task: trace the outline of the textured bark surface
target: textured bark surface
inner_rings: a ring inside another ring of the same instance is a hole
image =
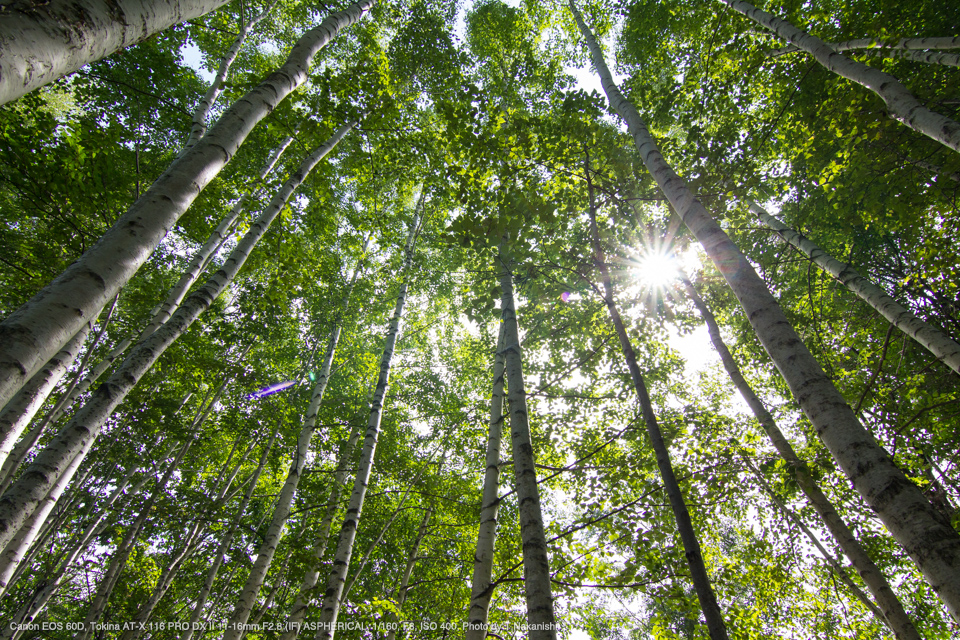
[[[252,568],[230,620],[228,627],[224,634],[224,640],[238,640],[243,634],[243,628],[248,621],[274,556],[283,531],[292,509],[295,495],[306,464],[316,426],[316,420],[331,373],[333,363],[342,328],[342,320],[348,309],[352,292],[361,272],[362,265],[358,264],[349,283],[329,337],[324,357],[298,439],[289,470],[275,505],[270,526],[265,534]]]
[[[226,0],[52,0],[42,3],[5,3],[0,12],[0,104],[4,104],[56,79],[181,22],[202,16],[226,4]]]
[[[87,323],[70,341],[63,349],[59,352],[36,374],[29,381],[0,412],[0,463],[5,463],[15,444],[54,388],[59,382],[78,354],[93,324]]]
[[[555,640],[557,636],[556,618],[554,613],[549,560],[529,423],[522,366],[522,355],[513,288],[513,279],[509,267],[509,259],[500,254],[496,259],[502,293],[501,302],[504,343],[503,351],[512,446],[513,464],[518,502],[522,544],[524,587],[527,610],[527,622],[530,628],[528,637],[532,640]]]
[[[918,318],[909,310],[901,305],[888,295],[879,287],[858,273],[850,266],[835,259],[806,237],[785,225],[752,200],[747,200],[749,208],[765,226],[775,231],[789,244],[807,256],[815,263],[839,281],[905,334],[913,338],[945,364],[956,372],[960,374],[960,345],[942,331]]]
[[[95,245],[34,297],[0,324],[0,402],[1,406],[91,318],[97,313],[138,270],[193,201],[234,155],[257,123],[264,118],[288,95],[307,80],[311,59],[342,29],[358,21],[376,0],[363,0],[329,16],[299,39],[283,65],[230,107],[201,140],[173,163]]]
[[[689,298],[693,301],[706,325],[712,342],[728,375],[796,479],[799,486],[874,597],[879,608],[876,612],[900,640],[920,640],[920,636],[885,577],[853,534],[833,505],[819,487],[805,462],[801,460],[779,428],[771,414],[743,376],[738,365],[722,339],[717,321],[690,281],[684,277],[683,282]],[[864,597],[864,601],[868,606],[876,608],[875,604]],[[829,560],[833,557],[824,551]]]
[[[589,202],[588,212],[595,265],[599,271],[603,287],[603,298],[616,332],[637,395],[648,436],[654,451],[659,472],[674,515],[692,581],[712,640],[727,640],[728,636],[724,620],[707,572],[698,538],[680,487],[673,469],[669,452],[658,423],[634,349],[615,301],[613,284],[606,263],[597,222],[589,157],[587,155],[584,166]]]
[[[319,627],[315,637],[319,640],[333,638],[361,513],[371,472],[380,430],[380,425],[389,379],[393,355],[400,330],[408,289],[410,267],[412,263],[415,241],[419,230],[420,212],[424,196],[422,191],[418,209],[412,222],[405,248],[405,256],[401,272],[405,278],[399,290],[394,312],[386,338],[381,359],[377,385],[374,392],[361,455],[352,492],[340,533],[338,543],[319,614]]]
[[[927,50],[931,49],[944,50],[956,49],[960,48],[960,37],[928,37],[926,38],[912,38],[902,39],[892,43],[887,43],[883,41],[871,38],[856,39],[835,43],[828,43],[834,51],[846,51],[862,49],[895,50]],[[801,50],[797,47],[791,45],[771,52],[771,57]]]
[[[494,358],[492,392],[490,411],[480,518],[472,579],[471,596],[465,640],[483,640],[486,636],[486,627],[493,591],[492,576],[499,505],[499,482],[502,440],[505,363],[503,351],[504,346],[505,324],[501,322]]]
[[[960,151],[960,123],[926,108],[894,77],[879,70],[846,57],[821,40],[797,28],[791,24],[742,0],[720,0],[730,7],[772,31],[798,48],[811,54],[821,65],[839,75],[870,89],[883,100],[891,116],[913,129],[943,144],[956,151]]]
[[[302,162],[299,168],[280,189],[218,271],[176,311],[168,322],[135,347],[115,373],[95,392],[84,406],[37,457],[20,478],[0,500],[0,545],[6,545],[62,472],[89,440],[95,440],[101,428],[113,411],[166,349],[177,340],[229,285],[297,187],[312,169],[357,123],[351,122],[338,129],[336,133]]]
[[[433,512],[432,509],[427,509],[424,513],[416,536],[411,546],[407,556],[406,565],[400,581],[396,589],[394,600],[398,609],[402,611],[412,574],[419,556],[419,549],[427,534],[429,522]],[[386,636],[386,640],[395,640],[396,636],[395,628],[391,627]],[[396,616],[392,617],[396,622]]]
[[[955,618],[960,622],[960,537],[944,517],[894,463],[889,455],[866,430],[787,320],[776,301],[743,254],[713,219],[681,179],[665,161],[635,107],[625,99],[614,82],[595,40],[577,12],[577,17],[610,104],[625,121],[646,166],[684,223],[697,239],[735,294],[756,334],[819,436],[856,489],[914,561]]]

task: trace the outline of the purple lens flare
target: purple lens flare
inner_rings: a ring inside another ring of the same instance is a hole
[[[268,386],[261,390],[253,393],[247,397],[251,399],[257,399],[265,397],[284,390],[294,385],[297,381],[293,380],[289,380]]]

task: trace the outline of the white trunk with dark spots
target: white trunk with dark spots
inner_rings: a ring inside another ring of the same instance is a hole
[[[139,269],[194,200],[235,154],[255,125],[269,114],[282,100],[306,81],[313,57],[344,28],[358,21],[376,0],[361,0],[341,11],[331,14],[318,26],[306,32],[293,47],[285,63],[229,108],[203,138],[175,161],[93,247],[41,291],[0,324],[0,405],[6,404],[25,382],[95,315]]]
[[[404,262],[401,270],[404,280],[400,287],[393,316],[387,333],[381,358],[377,385],[374,392],[363,445],[352,492],[340,533],[337,546],[318,618],[319,627],[315,637],[319,640],[332,640],[352,555],[354,542],[371,473],[380,429],[380,424],[387,390],[394,351],[399,334],[408,290],[409,276],[420,219],[420,210],[425,196],[422,192],[420,201],[412,221],[405,248]]]
[[[577,13],[578,20],[610,104],[625,121],[646,166],[682,220],[701,244],[740,302],[752,327],[820,438],[859,493],[915,562],[956,620],[960,621],[960,537],[944,517],[894,463],[889,455],[863,426],[789,323],[773,296],[742,253],[713,219],[683,181],[665,161],[636,109],[620,92],[613,80],[595,40]]]
[[[117,406],[168,347],[173,344],[231,283],[256,245],[267,231],[294,191],[312,169],[357,123],[351,122],[338,129],[336,133],[302,162],[300,168],[289,178],[231,253],[220,269],[207,281],[206,285],[189,297],[163,326],[137,345],[114,374],[99,388],[0,500],[0,545],[6,545],[62,473],[87,442],[95,440],[101,428]]]
[[[806,237],[785,225],[752,200],[747,200],[751,212],[755,214],[762,223],[777,233],[792,246],[807,256],[825,271],[842,283],[892,324],[919,343],[955,372],[960,373],[960,345],[942,331],[918,318],[909,310],[898,303],[875,284],[855,271],[851,266],[835,259]]]
[[[902,39],[890,44],[873,38],[863,38],[828,44],[834,51],[846,51],[864,49],[891,50],[947,50],[960,48],[960,37],[929,37],[925,38],[914,38]],[[801,50],[797,47],[791,45],[771,52],[769,55],[775,56]]]
[[[960,151],[960,123],[926,108],[894,77],[877,69],[851,59],[836,51],[823,41],[801,30],[789,23],[742,0],[720,0],[728,6],[772,31],[798,48],[811,54],[821,65],[839,75],[872,90],[883,100],[890,115],[912,129],[925,135],[956,151]]]

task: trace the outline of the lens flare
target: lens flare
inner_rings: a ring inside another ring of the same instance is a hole
[[[282,382],[271,385],[249,395],[248,398],[253,399],[259,399],[284,390],[294,385],[296,383],[295,379]]]
[[[647,253],[640,260],[638,268],[638,276],[640,281],[649,287],[666,288],[679,274],[677,261],[675,257],[666,253]]]
[[[565,292],[560,295],[562,301],[566,303],[570,301],[571,297],[572,294],[569,292]]]

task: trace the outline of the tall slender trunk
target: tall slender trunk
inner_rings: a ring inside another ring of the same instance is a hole
[[[376,0],[361,0],[341,11],[331,14],[318,26],[306,32],[292,49],[285,63],[229,108],[203,138],[173,163],[95,245],[34,297],[0,324],[0,405],[5,404],[19,388],[93,316],[97,313],[138,270],[197,196],[235,154],[255,125],[269,114],[283,99],[306,81],[311,60],[341,30],[358,21]]]
[[[960,345],[942,331],[918,318],[908,309],[899,304],[879,287],[855,271],[850,265],[842,263],[828,254],[806,237],[785,225],[752,200],[746,199],[749,207],[762,223],[782,237],[785,241],[808,257],[821,268],[839,281],[905,334],[913,338],[955,372],[960,373]]]
[[[865,501],[876,511],[887,528],[907,551],[956,619],[960,622],[960,536],[914,484],[898,469],[889,455],[866,430],[787,320],[776,301],[745,257],[695,197],[683,181],[664,160],[635,107],[623,97],[610,75],[599,47],[575,6],[571,4],[611,105],[625,121],[645,164],[674,208],[717,267],[738,299],[758,337],[821,439]]]
[[[857,53],[864,56],[871,57],[903,59],[930,64],[934,64],[946,66],[960,66],[960,54],[937,51],[925,51],[921,52],[913,51],[905,51],[885,49],[868,49]]]
[[[883,100],[889,113],[908,127],[933,139],[956,151],[960,151],[960,123],[928,109],[921,103],[894,77],[877,69],[853,60],[834,50],[828,44],[785,21],[742,0],[719,0],[728,6],[774,32],[795,46],[809,53],[824,67],[873,91]]]
[[[395,600],[397,609],[402,611],[406,598],[412,573],[419,558],[419,550],[422,543],[426,536],[430,519],[433,513],[433,508],[425,510],[418,529],[418,532],[408,552],[406,565],[399,584],[396,590],[396,595]],[[386,636],[386,640],[395,640],[396,636],[395,626],[391,626]]]
[[[204,245],[193,255],[190,262],[178,281],[169,292],[150,322],[140,334],[139,340],[146,338],[166,322],[180,304],[187,293],[229,237],[231,230],[245,207],[250,194],[254,193],[272,171],[280,157],[293,140],[293,136],[288,136],[271,154],[256,179],[250,186],[250,191],[243,193],[231,210],[211,233]]]
[[[345,314],[348,310],[352,292],[361,272],[361,262],[358,262],[343,298],[339,311],[334,320],[323,361],[304,420],[287,476],[276,503],[271,523],[265,535],[257,556],[224,635],[224,640],[239,640],[243,633],[243,626],[247,623],[273,558],[293,505],[294,499],[310,450],[311,441],[316,427],[316,420],[330,376]]]
[[[773,417],[745,379],[732,355],[722,340],[718,323],[690,281],[684,276],[683,282],[688,295],[698,310],[706,325],[712,342],[729,376],[779,453],[786,462],[801,489],[872,594],[882,612],[881,617],[900,640],[920,640],[920,636],[907,615],[901,603],[880,570],[857,540],[833,505],[819,487],[806,464],[801,460],[777,425]]]
[[[5,462],[18,439],[77,356],[93,324],[88,322],[74,336],[66,346],[59,352],[36,374],[29,381],[0,412],[0,463]]]
[[[332,524],[339,507],[341,489],[345,481],[360,434],[359,426],[353,426],[347,441],[340,451],[339,461],[324,515],[317,529],[316,538],[306,567],[304,576],[287,621],[287,630],[281,640],[296,640],[309,608],[315,601],[322,561],[326,550]]]
[[[839,579],[843,582],[854,596],[882,623],[889,626],[882,612],[877,606],[859,587],[851,578],[838,559],[831,554],[797,514],[786,507],[766,481],[761,473],[747,456],[742,456],[745,464],[753,474],[763,490],[781,513],[789,520],[798,526],[825,559]],[[914,629],[914,637],[920,637]]]
[[[10,5],[5,9],[0,27],[0,104],[4,104],[95,61],[142,41],[152,35],[182,22],[202,16],[226,4],[226,0],[164,0],[156,1],[134,0],[52,0],[44,4]]]
[[[658,423],[636,355],[615,301],[613,288],[600,238],[596,212],[594,188],[592,182],[589,155],[585,150],[584,168],[589,200],[588,211],[594,260],[603,284],[603,298],[613,324],[639,400],[641,411],[654,452],[660,475],[674,515],[695,590],[712,640],[728,640],[726,626],[706,569],[700,545],[681,489],[674,472],[669,452]]]
[[[828,44],[834,51],[843,51],[863,49],[894,50],[927,50],[931,49],[946,50],[960,48],[960,37],[928,37],[926,38],[914,38],[902,39],[893,43],[888,43],[872,38],[863,38]],[[800,50],[797,46],[791,45],[771,52],[769,55],[776,56]]]
[[[530,626],[529,636],[530,640],[555,640],[557,628],[553,605],[549,561],[529,424],[522,367],[522,353],[513,290],[513,281],[508,262],[501,253],[497,255],[499,276],[502,294],[501,302],[504,343],[503,347],[514,467],[523,553],[523,578],[527,612],[527,622]]]
[[[221,59],[217,74],[204,96],[198,104],[193,113],[191,131],[187,140],[184,145],[185,150],[191,148],[206,132],[210,112],[222,92],[228,74],[233,63],[236,59],[250,31],[273,10],[279,0],[274,0],[266,6],[262,12],[252,17],[243,24],[233,42]]]
[[[333,638],[360,517],[373,464],[380,428],[380,423],[388,385],[393,354],[400,330],[408,288],[415,241],[419,230],[421,208],[425,197],[426,185],[424,185],[410,228],[405,248],[403,265],[401,269],[404,279],[399,290],[394,312],[386,338],[381,359],[377,385],[372,400],[363,447],[351,496],[340,533],[338,544],[321,606],[316,637],[320,640]]]
[[[489,427],[486,452],[486,465],[482,492],[480,522],[474,560],[470,606],[466,631],[466,640],[484,640],[487,634],[486,628],[493,591],[492,575],[499,506],[499,482],[502,440],[505,357],[503,353],[506,324],[501,322],[494,356],[492,393],[489,418]]]
[[[191,640],[203,616],[205,606],[213,587],[225,556],[228,552],[256,488],[260,477],[269,459],[269,455],[279,431],[279,425],[271,435],[269,440],[265,447],[258,465],[248,482],[247,489],[232,521],[216,549],[213,556],[202,587],[192,610],[188,629],[184,631],[181,640]]]
[[[351,122],[337,130],[335,134],[305,159],[298,170],[290,177],[217,272],[177,310],[168,322],[135,347],[118,370],[92,395],[90,399],[0,500],[0,544],[5,545],[47,492],[54,481],[87,441],[96,438],[102,426],[117,406],[159,357],[212,303],[228,286],[296,188],[316,165],[357,123]]]

